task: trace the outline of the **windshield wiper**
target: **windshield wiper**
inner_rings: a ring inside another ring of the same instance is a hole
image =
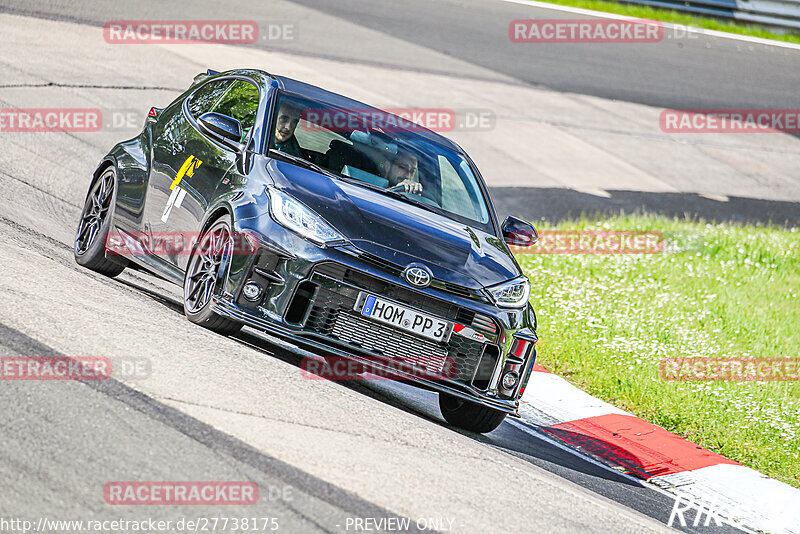
[[[410,204],[440,215],[445,215],[444,211],[435,206],[426,203],[405,195],[400,192],[378,186],[352,178],[346,177],[345,180],[368,188],[379,193]]]

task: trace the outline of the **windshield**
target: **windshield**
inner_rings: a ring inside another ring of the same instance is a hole
[[[393,115],[373,110],[345,110],[294,95],[284,93],[279,96],[269,148],[289,156],[288,160],[298,164],[298,158],[308,161],[337,176],[375,189],[390,190],[401,195],[410,202],[418,204],[456,220],[491,232],[489,212],[479,184],[467,160],[457,153],[417,134],[414,130],[420,127]]]

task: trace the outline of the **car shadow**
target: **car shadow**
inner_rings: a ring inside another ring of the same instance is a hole
[[[542,430],[531,423],[525,424],[539,436],[507,421],[494,431],[485,435],[464,431],[445,422],[439,410],[436,393],[391,380],[335,380],[336,384],[454,431],[476,441],[517,453],[520,458],[536,459],[539,464],[546,463],[590,477],[638,487],[638,483],[625,476],[583,459],[578,455],[555,445],[541,435]],[[304,353],[303,349],[296,351],[277,346],[260,334],[246,329],[234,336],[236,340],[259,352],[300,368],[304,358],[313,353]],[[617,456],[624,457],[631,469],[643,467],[635,465],[636,458],[619,449]],[[610,450],[615,446],[605,443],[594,443],[596,450]],[[571,436],[574,442],[586,443],[590,438],[586,436]]]
[[[141,277],[147,277],[154,276],[147,273],[137,272],[136,279],[120,277],[116,277],[115,281],[137,292],[145,295],[155,301],[163,305],[170,310],[185,316],[182,303],[178,300],[146,286],[144,281]]]
[[[500,221],[510,214],[533,222],[546,220],[549,224],[578,218],[583,215],[656,214],[677,218],[700,219],[711,222],[761,223],[788,227],[800,225],[800,202],[766,200],[731,196],[724,200],[716,200],[692,193],[657,193],[619,190],[607,191],[609,198],[568,189],[557,188],[489,187],[490,193]]]

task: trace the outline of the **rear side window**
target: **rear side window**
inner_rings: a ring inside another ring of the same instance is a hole
[[[203,114],[212,111],[217,102],[221,99],[232,82],[231,80],[220,80],[206,84],[193,94],[188,105],[190,111],[193,117],[197,118]]]
[[[255,123],[259,101],[259,95],[258,88],[252,83],[241,80],[221,80],[207,84],[194,94],[189,103],[189,109],[195,119],[209,112],[216,112],[236,119],[241,123],[243,135],[241,141],[245,140]]]
[[[259,93],[257,87],[253,84],[242,80],[238,80],[233,83],[215,106],[210,110],[218,113],[232,117],[238,120],[242,124],[243,140],[246,139],[255,122],[259,103]]]

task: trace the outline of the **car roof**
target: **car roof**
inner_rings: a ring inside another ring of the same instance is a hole
[[[279,89],[294,93],[341,108],[369,112],[377,112],[386,116],[387,112],[347,97],[304,82],[283,76],[271,74],[261,71],[268,77],[274,80]],[[417,134],[426,139],[462,154],[465,152],[459,146],[451,140],[426,128],[420,126],[414,128],[412,133]]]

